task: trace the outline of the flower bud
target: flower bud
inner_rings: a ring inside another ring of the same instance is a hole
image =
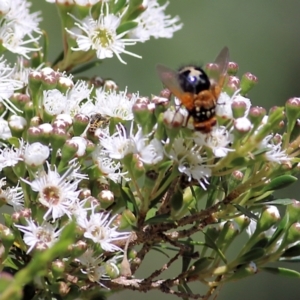
[[[108,207],[107,206],[112,204],[113,202],[114,204],[114,194],[109,190],[103,190],[98,194],[97,198],[99,199],[100,203],[104,205],[104,207]]]
[[[66,133],[63,129],[57,128],[53,128],[53,132],[50,138],[52,149],[53,147],[53,151],[56,151],[62,147],[68,139],[69,138],[70,138],[68,133]]]
[[[67,165],[70,160],[74,158],[77,152],[79,147],[77,142],[71,140],[67,140],[63,146],[61,150],[62,156],[61,164],[62,163],[64,162],[64,165]]]
[[[32,101],[30,101],[26,103],[24,107],[24,112],[26,120],[28,120],[32,119],[35,115],[35,109]]]
[[[40,142],[45,145],[48,145],[50,141],[50,138],[53,132],[53,127],[52,125],[48,123],[43,123],[45,124],[41,124],[37,127],[41,130],[39,142]]]
[[[74,84],[71,78],[62,76],[58,77],[57,85],[56,87],[60,92],[65,93],[74,86]]]
[[[227,74],[230,75],[235,76],[237,73],[239,69],[239,67],[237,63],[235,62],[229,62],[228,65],[227,70]]]
[[[37,127],[42,124],[43,120],[42,121],[41,117],[35,116],[32,118],[31,117],[30,123],[29,123],[31,127]]]
[[[153,112],[153,110],[149,110],[149,103],[150,103],[148,98],[139,98],[135,103],[132,108],[132,111],[134,115],[135,121],[139,124],[140,124],[143,129],[143,133],[144,129],[148,129],[145,132],[150,132],[152,129],[155,123],[155,118]]]
[[[117,266],[113,263],[109,261],[105,264],[105,269],[108,276],[112,279],[116,278],[120,276],[120,271]]]
[[[256,76],[248,72],[242,76],[242,77],[240,85],[241,89],[241,94],[244,95],[246,94],[257,84],[258,80]]]
[[[288,214],[289,218],[289,224],[293,224],[299,221],[300,219],[300,202],[296,200],[294,200],[292,204],[287,205],[286,212]]]
[[[297,223],[292,224],[288,230],[285,232],[287,233],[284,241],[285,245],[289,245],[294,243],[299,242],[300,238],[300,224],[299,222],[295,222]],[[300,255],[299,253],[298,255]]]
[[[240,229],[240,233],[241,232],[249,226],[250,222],[250,218],[244,215],[241,215],[235,218],[234,219],[234,220],[238,225]]]
[[[24,159],[25,164],[31,167],[35,168],[43,165],[49,156],[50,154],[50,150],[48,146],[43,145],[38,142],[34,142],[36,143],[30,144],[25,148]]]
[[[238,101],[233,101],[232,105],[231,105],[233,116],[235,119],[239,118],[244,117],[245,113],[247,109],[247,106],[245,102],[237,100]]]
[[[287,127],[288,125],[288,132],[291,132],[293,129],[295,125],[298,118],[300,118],[300,98],[299,98],[293,97],[295,98],[291,98],[286,102],[285,107],[286,115],[288,122]]]
[[[23,111],[26,103],[30,102],[30,97],[28,95],[19,93],[15,93],[10,97],[10,101],[19,109]],[[2,114],[2,107],[0,107],[0,114]]]
[[[238,77],[234,76],[229,76],[227,81],[223,88],[223,91],[227,93],[230,96],[232,96],[239,90],[240,86],[240,81]]]
[[[83,157],[86,153],[87,140],[84,138],[80,136],[75,136],[73,137],[72,137],[70,142],[72,142],[76,143],[78,148],[76,154],[77,157]]]
[[[9,228],[2,224],[0,224],[0,238],[3,244],[6,249],[9,249],[13,243],[15,239],[15,237],[13,233],[10,228]]]
[[[231,281],[235,281],[246,277],[249,276],[256,274],[258,271],[256,264],[253,262],[251,262],[249,263],[238,267],[234,274],[226,279],[225,278],[225,282]]]
[[[13,136],[16,137],[20,138],[21,137],[23,132],[27,125],[27,122],[25,118],[20,116],[15,115],[11,115],[8,120],[8,124],[10,129]]]
[[[29,94],[32,95],[37,95],[41,85],[42,75],[40,71],[35,70],[30,72],[28,78],[28,82]]]
[[[266,110],[262,107],[255,106],[251,107],[249,111],[248,118],[252,124],[253,124],[254,128],[258,128],[257,127],[262,124],[261,123],[263,119],[266,114]]]
[[[42,74],[41,80],[43,88],[43,90],[50,90],[55,88],[56,87],[59,76],[59,73],[48,67],[46,67],[41,70],[41,76]]]
[[[29,127],[27,131],[27,139],[29,143],[39,142],[39,141],[41,138],[41,129],[40,129],[37,127]]]
[[[135,225],[137,220],[136,219],[135,215],[128,209],[125,209],[122,213],[119,226],[117,227],[120,229],[124,229],[129,227]]]
[[[270,206],[265,206],[262,211],[259,219],[257,223],[257,229],[255,229],[259,232],[265,231],[269,229],[274,225],[280,220],[280,215],[278,210],[276,206]]]
[[[240,233],[240,229],[237,223],[233,221],[227,221],[224,225],[216,242],[217,246],[224,252],[225,249],[227,249],[236,236]]]
[[[138,178],[140,179],[144,178],[145,174],[145,169],[144,164],[141,160],[139,154],[133,154],[132,159],[132,173],[134,177],[134,178]]]
[[[65,269],[65,264],[62,260],[56,259],[56,260],[52,262],[52,271],[55,278],[59,277],[64,273]]]
[[[218,78],[220,72],[218,64],[214,63],[207,63],[205,67],[205,71],[208,77],[211,78]]]
[[[243,117],[236,119],[234,122],[234,129],[233,133],[237,139],[244,136],[249,132],[251,131],[252,127],[252,125],[250,121],[245,117]]]
[[[89,117],[86,115],[80,113],[75,115],[73,121],[73,127],[74,135],[76,136],[80,136],[82,134],[89,124]]]

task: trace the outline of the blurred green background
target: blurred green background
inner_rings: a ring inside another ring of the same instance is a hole
[[[161,84],[155,72],[155,64],[161,63],[175,69],[185,64],[211,62],[225,44],[229,47],[232,61],[238,62],[240,69],[239,75],[249,71],[258,77],[259,83],[249,95],[253,104],[263,106],[268,109],[275,105],[283,105],[288,98],[300,95],[299,73],[300,69],[300,1],[290,0],[283,1],[265,0],[254,0],[250,1],[240,0],[173,0],[166,11],[173,16],[179,15],[184,25],[183,29],[175,34],[173,39],[152,40],[126,49],[143,56],[142,60],[125,55],[121,56],[128,64],[123,66],[116,58],[106,60],[101,66],[90,71],[88,75],[98,75],[114,79],[119,85],[121,90],[128,86],[128,91],[133,92],[139,91],[141,95],[150,95],[160,92]],[[237,299],[250,300],[254,299],[291,300],[300,298],[300,280],[280,277],[262,273],[257,275],[223,287],[218,296],[219,300]],[[50,41],[50,59],[53,60],[61,51],[61,40],[60,23],[56,13],[55,5],[47,3],[43,0],[32,0],[34,10],[41,10],[43,18],[42,27],[48,32]],[[128,291],[116,295],[110,298],[116,300],[131,298],[149,300],[154,298],[168,300],[176,297],[153,291],[146,294]],[[148,270],[147,275],[167,261],[165,257],[159,253],[155,253],[144,262],[142,269],[145,271],[137,274],[137,278],[142,278],[144,272]],[[279,196],[297,198],[300,184],[296,183],[292,188],[280,192]],[[193,285],[194,292],[203,293],[202,286],[198,283]],[[285,266],[300,270],[300,266],[296,264],[290,264]],[[243,244],[243,239],[238,242]],[[240,248],[238,243],[236,249]],[[170,270],[169,275],[174,271]]]

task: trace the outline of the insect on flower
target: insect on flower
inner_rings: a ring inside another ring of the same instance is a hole
[[[109,118],[98,113],[94,113],[90,118],[90,122],[88,130],[90,133],[94,133],[98,128],[103,128],[108,125],[109,121]]]
[[[188,112],[187,124],[190,117],[193,118],[194,129],[203,133],[207,133],[211,132],[212,128],[216,123],[215,108],[224,83],[227,72],[229,57],[229,51],[227,47],[224,47],[215,60],[214,65],[213,75],[209,78],[202,68],[191,65],[186,66],[176,71],[170,69],[162,65],[157,65],[157,72],[162,82],[181,102]]]

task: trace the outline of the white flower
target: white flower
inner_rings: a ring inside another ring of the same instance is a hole
[[[204,160],[203,159],[200,155],[195,152],[194,153],[189,151],[187,155],[180,162],[178,169],[181,173],[186,174],[189,182],[193,179],[197,180],[198,182],[205,191],[206,189],[206,184],[210,183],[206,180],[211,176],[211,170],[208,166],[204,164]]]
[[[19,131],[19,132],[24,130],[27,125],[27,121],[24,117],[16,115],[11,115],[8,120],[9,127]]]
[[[68,5],[73,4],[75,4],[74,0],[46,0],[46,2],[53,3],[64,4]]]
[[[67,215],[71,220],[72,216],[70,210],[71,205],[77,200],[80,190],[76,190],[81,179],[73,178],[69,180],[68,178],[73,172],[72,168],[65,172],[63,176],[58,173],[55,166],[52,172],[51,167],[47,161],[48,173],[46,174],[44,173],[37,176],[37,178],[31,182],[24,179],[21,179],[25,182],[30,185],[33,191],[38,192],[38,196],[37,200],[48,209],[44,217],[45,221],[49,215],[54,219]]]
[[[97,89],[96,92],[95,102],[95,106],[96,112],[102,115],[113,117],[122,120],[132,120],[133,118],[132,108],[135,103],[137,98],[137,94],[133,94],[130,98],[126,96],[127,91],[126,90],[122,92],[112,91],[105,92],[105,91],[101,89]]]
[[[34,142],[36,143],[29,144],[26,146],[24,156],[24,161],[27,165],[34,166],[39,166],[43,165],[47,158],[49,157],[50,151],[49,147],[42,144],[38,142]]]
[[[156,139],[152,139],[149,144],[145,142],[149,140],[142,133],[142,128],[139,128],[137,133],[133,139],[134,139],[136,146],[136,153],[138,154],[141,161],[147,164],[155,164],[159,162],[163,159],[163,149],[162,145],[160,141]]]
[[[114,217],[110,218],[110,213],[104,212],[95,213],[94,207],[91,214],[88,218],[77,218],[77,224],[85,230],[84,235],[85,238],[91,239],[94,243],[98,243],[104,251],[112,252],[119,251],[124,251],[113,243],[113,242],[117,241],[121,239],[125,239],[130,236],[130,232],[117,232],[117,226],[110,226],[114,219]]]
[[[290,158],[286,153],[285,149],[282,150],[282,143],[274,144],[272,140],[273,136],[274,135],[269,135],[265,137],[260,144],[259,148],[262,149],[266,149],[265,156],[268,161],[273,162],[280,163],[284,163],[290,161]]]
[[[13,94],[15,90],[19,89],[23,87],[23,83],[21,81],[13,79],[13,75],[15,71],[15,68],[12,68],[5,63],[7,62],[3,59],[3,55],[1,58],[0,56],[0,102],[10,111],[15,114],[16,111],[23,112],[15,106],[9,99]]]
[[[80,105],[85,99],[89,100],[89,97],[92,90],[87,83],[81,80],[78,80],[75,85],[69,88],[65,95],[57,89],[48,90],[43,92],[43,104],[47,113],[51,115],[67,114],[73,116],[82,111]]]
[[[94,87],[90,87],[88,83],[82,80],[78,80],[75,85],[68,90],[66,94],[67,100],[67,106],[64,110],[63,112],[72,116],[76,115],[77,113],[81,112],[85,113],[82,111],[80,106],[83,101],[89,100],[90,95]]]
[[[216,111],[216,115],[226,119],[233,119],[232,108],[232,104],[235,102],[244,102],[246,109],[243,117],[246,117],[248,114],[251,106],[251,102],[250,99],[244,97],[239,94],[240,90],[239,88],[231,97],[226,93],[224,92],[221,93],[217,102]]]
[[[9,126],[8,127],[8,122],[2,118],[0,118],[0,139],[5,140],[6,140],[12,136],[11,133]]]
[[[6,185],[5,177],[4,177],[0,179],[0,199],[4,200],[7,204],[11,205],[14,209],[14,211],[19,211],[23,209],[24,207],[24,197],[22,188],[18,185],[14,187],[8,187],[5,189],[2,187]]]
[[[57,115],[63,112],[66,107],[67,103],[67,97],[60,92],[60,91],[56,89],[51,89],[53,90],[44,90],[43,93],[43,104],[46,112],[50,115]]]
[[[29,9],[31,5],[28,1],[20,0],[5,0],[7,1],[2,1],[0,10],[2,18],[1,22],[0,37],[3,46],[10,51],[17,54],[22,55],[29,59],[28,52],[36,51],[40,49],[35,47],[31,48],[26,45],[33,43],[37,43],[40,36],[33,38],[33,32],[41,34],[41,32],[38,25],[41,20],[39,16],[39,12],[30,13]]]
[[[2,42],[3,47],[4,47],[9,51],[17,54],[22,55],[28,59],[30,59],[30,58],[27,54],[30,52],[38,51],[39,49],[40,48],[33,47],[29,47],[27,46],[28,44],[37,43],[39,38],[40,37],[34,38],[29,38],[26,40],[24,40],[24,35],[22,31],[16,31],[15,27],[10,24],[5,24],[7,25],[3,25],[0,29],[0,38]]]
[[[123,176],[127,174],[127,172],[123,173],[119,170],[121,170],[121,163],[116,163],[114,160],[107,156],[107,154],[103,152],[101,147],[97,147],[93,153],[92,155],[93,161],[103,175],[116,183],[120,182]]]
[[[249,132],[252,128],[253,126],[250,120],[246,117],[242,117],[235,119],[234,124],[235,129],[242,132]]]
[[[24,147],[22,141],[21,144],[18,149],[13,146],[9,147],[6,147],[2,149],[0,149],[0,170],[1,170],[6,167],[10,167],[15,166],[18,162],[23,160]]]
[[[103,148],[103,152],[107,154],[110,158],[119,160],[123,159],[126,155],[136,153],[137,151],[136,144],[133,138],[127,137],[127,133],[125,128],[123,125],[119,125],[116,132],[111,136],[103,134],[100,138],[100,143]]]
[[[74,0],[75,3],[81,6],[91,6],[101,1],[102,0]],[[111,0],[107,0],[109,1]]]
[[[144,42],[150,39],[151,36],[155,38],[172,38],[174,32],[178,31],[182,28],[182,24],[178,24],[179,20],[177,16],[173,18],[169,15],[165,15],[165,10],[169,3],[170,2],[166,2],[162,7],[158,4],[157,0],[144,0],[142,5],[147,9],[134,21],[138,22],[138,26],[129,32],[129,36],[133,38],[137,38]]]
[[[100,137],[100,143],[103,148],[103,152],[107,154],[110,158],[115,159],[123,159],[126,155],[131,154],[137,154],[142,162],[149,164],[155,164],[163,159],[163,148],[160,142],[156,138],[148,142],[149,138],[143,135],[141,126],[140,128],[139,126],[137,132],[134,136],[133,131],[133,124],[131,124],[131,129],[128,135],[124,126],[120,124],[117,129],[117,131],[111,137],[107,134],[103,133]]]
[[[222,157],[226,156],[229,151],[234,151],[234,149],[231,149],[227,147],[233,142],[233,136],[228,132],[224,126],[216,127],[218,126],[214,127],[213,127],[212,131],[208,134],[203,134],[199,132],[194,132],[193,139],[197,145],[202,146],[206,146],[212,149],[213,152],[216,157]]]
[[[78,147],[78,149],[76,153],[77,156],[80,157],[85,155],[85,153],[87,145],[87,140],[85,138],[78,136],[74,136],[73,138],[72,136],[71,142],[74,142]]]
[[[57,241],[63,228],[59,230],[57,230],[57,228],[50,224],[45,222],[40,225],[40,226],[35,224],[35,222],[31,219],[26,219],[28,226],[19,225],[15,225],[18,229],[24,233],[23,239],[24,241],[29,247],[27,254],[36,246],[39,245],[49,248]]]
[[[75,37],[78,47],[76,48],[72,48],[73,51],[84,51],[95,50],[97,58],[100,59],[110,58],[116,55],[120,61],[125,64],[120,55],[121,53],[125,53],[135,57],[141,58],[141,57],[129,51],[125,50],[125,46],[134,45],[140,39],[127,39],[123,37],[129,32],[127,31],[117,34],[117,30],[121,23],[121,20],[126,10],[124,10],[123,15],[117,16],[109,13],[108,6],[103,4],[106,8],[104,13],[102,8],[98,20],[94,20],[91,15],[83,20],[79,20],[72,16],[76,20],[75,25],[82,30],[82,33],[78,33],[74,30],[65,29],[70,35]]]
[[[30,13],[30,6],[32,5],[29,1],[19,0],[6,0],[6,2],[9,2],[9,9],[5,15],[5,19],[13,24],[15,28],[15,33],[20,32],[24,35],[32,36],[32,32],[35,32],[41,34],[41,30],[39,28],[39,22],[43,19],[39,18],[40,12]]]
[[[178,166],[179,171],[187,176],[188,181],[191,181],[193,179],[197,180],[203,189],[207,189],[206,188],[205,184],[208,184],[207,178],[211,177],[211,170],[205,163],[205,159],[202,158],[198,152],[191,148],[192,140],[188,141],[180,137],[175,139],[170,150],[166,155],[175,162]]]

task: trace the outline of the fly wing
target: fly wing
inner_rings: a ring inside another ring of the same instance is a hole
[[[229,51],[228,47],[224,47],[220,52],[216,59],[215,59],[214,63],[216,66],[216,71],[215,69],[211,77],[215,82],[222,86],[224,81],[224,79],[227,73],[228,64],[229,60]]]
[[[169,89],[177,98],[181,99],[184,95],[185,94],[180,85],[178,79],[178,73],[175,71],[165,66],[159,64],[156,67],[157,72],[161,80],[165,87]]]

